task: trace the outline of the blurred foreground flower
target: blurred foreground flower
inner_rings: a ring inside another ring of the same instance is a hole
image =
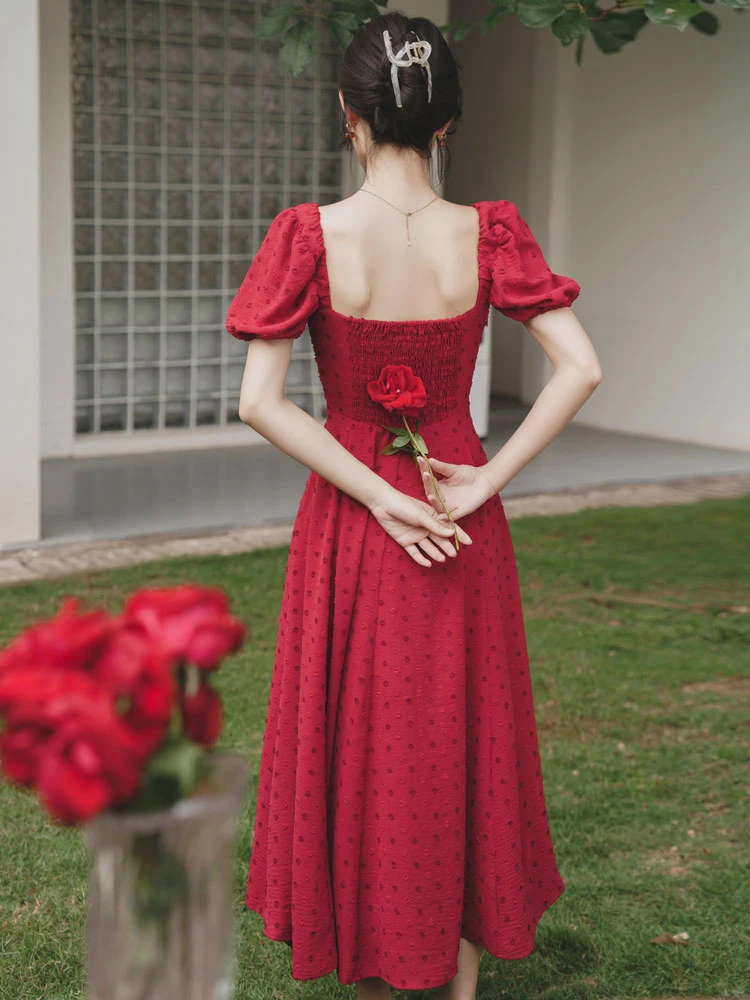
[[[150,1000],[171,995],[190,1000],[225,994],[234,978],[232,875],[233,835],[248,781],[246,762],[238,755],[214,752],[223,724],[222,702],[211,681],[222,660],[242,647],[249,632],[231,613],[224,592],[187,584],[163,589],[141,589],[129,596],[121,614],[82,610],[77,598],[66,597],[54,618],[33,624],[0,652],[0,765],[7,781],[36,792],[48,813],[61,825],[85,825],[90,857],[86,966],[91,997]]]

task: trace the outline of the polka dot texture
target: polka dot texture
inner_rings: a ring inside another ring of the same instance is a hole
[[[475,541],[444,564],[420,567],[384,532],[363,506],[311,471],[296,516],[287,564],[261,760],[245,905],[261,915],[266,936],[292,945],[292,977],[306,980],[336,971],[341,984],[377,975],[399,989],[436,987],[456,975],[459,937],[466,936],[500,959],[522,958],[534,950],[538,919],[563,891],[548,825],[517,573],[509,528],[499,494],[461,522]],[[454,319],[400,322],[354,319],[332,311],[317,205],[301,204],[278,215],[230,310],[227,329],[236,336],[285,336],[295,336],[306,316],[327,401],[326,428],[339,442],[390,483],[411,496],[425,496],[411,456],[379,454],[392,435],[381,427],[385,416],[367,395],[366,384],[387,363],[407,363],[423,378],[429,399],[421,430],[431,454],[444,460],[480,464],[488,460],[469,414],[469,389],[490,302],[525,317],[575,298],[577,283],[551,273],[514,207],[508,202],[478,202],[480,294],[474,308]]]

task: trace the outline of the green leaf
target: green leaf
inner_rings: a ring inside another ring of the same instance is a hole
[[[193,790],[201,776],[201,765],[206,751],[185,737],[168,737],[146,765],[142,786],[133,806],[136,810],[165,808],[184,798]]]
[[[355,13],[347,11],[341,11],[330,15],[330,22],[331,26],[335,25],[344,30],[353,33],[359,29],[363,22]]]
[[[392,443],[394,448],[398,449],[402,448],[407,445],[411,444],[411,439],[407,436],[400,436],[396,437]]]
[[[312,21],[298,21],[286,31],[279,53],[280,63],[295,76],[299,75],[311,59],[313,54],[313,47],[315,35],[315,29]]]
[[[348,47],[351,41],[354,36],[353,32],[338,25],[334,20],[330,19],[329,24],[332,38],[341,52],[344,52]]]
[[[516,11],[517,15],[522,23],[529,27],[542,27],[551,23],[565,12],[565,7],[561,0],[519,0]]]
[[[415,433],[414,438],[424,454],[428,454],[428,449],[426,444],[423,438],[419,433]]]
[[[586,14],[580,11],[566,11],[564,14],[554,20],[551,25],[551,29],[554,35],[561,41],[563,45],[568,45],[577,39],[582,38],[588,33],[589,27],[589,20]]]
[[[334,10],[331,16],[336,16],[338,11],[349,12],[353,13],[359,20],[361,24],[371,18],[380,16],[380,12],[376,4],[370,0],[334,0],[333,5]]]
[[[583,36],[577,40],[575,55],[575,60],[576,64],[580,66],[582,62],[582,56],[585,38],[587,36]]]
[[[284,3],[273,7],[262,16],[259,26],[259,37],[269,37],[279,33],[284,30],[291,16],[295,11],[296,3]]]
[[[485,35],[506,12],[498,7],[494,7],[483,17],[480,23],[480,34]]]
[[[402,426],[387,426],[385,429],[399,436],[403,435],[406,429]]]
[[[647,0],[645,12],[649,20],[657,24],[671,26],[683,32],[691,18],[702,12],[701,5],[694,0]]]
[[[380,454],[387,455],[391,455],[399,453],[399,449],[395,448],[393,444],[391,442],[382,449],[381,448]]]
[[[606,53],[619,52],[625,44],[633,41],[639,32],[649,21],[643,10],[635,10],[624,13],[610,15],[601,22],[590,22],[589,27],[590,32],[600,50]]]
[[[460,41],[468,34],[472,26],[472,22],[468,21],[463,21],[459,22],[455,22],[452,27],[453,39],[456,42]]]
[[[689,24],[701,33],[708,35],[714,35],[719,29],[720,23],[717,17],[711,13],[706,11],[701,11],[701,13],[690,19]]]

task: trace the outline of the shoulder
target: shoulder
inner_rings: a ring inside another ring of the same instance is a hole
[[[314,212],[310,211],[311,228],[316,228],[325,244],[333,248],[338,241],[346,239],[361,226],[363,217],[363,210],[361,202],[353,195],[336,202],[332,202],[319,206],[314,203],[310,203]]]
[[[517,205],[512,201],[504,199],[496,200],[483,200],[474,203],[487,228],[496,236],[501,235],[506,232],[511,234],[526,229],[527,225]]]
[[[305,202],[283,208],[273,219],[269,227],[264,241],[270,241],[275,248],[280,248],[298,260],[306,259],[312,262],[316,261],[322,252],[322,245],[317,217],[318,207],[315,202]]]

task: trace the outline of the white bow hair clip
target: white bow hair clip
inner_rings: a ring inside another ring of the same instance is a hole
[[[428,102],[431,102],[432,86],[431,69],[429,63],[429,59],[431,52],[431,44],[426,40],[406,41],[401,49],[394,56],[390,34],[386,28],[383,33],[387,55],[391,63],[391,78],[398,108],[402,106],[401,94],[398,77],[398,67],[405,67],[416,63],[426,68],[428,81]]]

